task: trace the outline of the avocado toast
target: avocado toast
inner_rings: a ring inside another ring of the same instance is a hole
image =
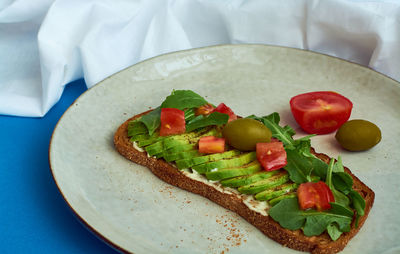
[[[157,177],[170,184],[200,195],[238,214],[269,237],[283,245],[297,250],[315,253],[335,253],[343,249],[347,243],[358,231],[366,219],[374,201],[374,193],[345,167],[341,170],[341,162],[334,163],[327,155],[316,153],[309,145],[309,138],[295,141],[290,137],[294,134],[288,127],[271,126],[268,119],[276,119],[280,116],[272,113],[269,118],[248,117],[262,122],[272,130],[272,137],[285,144],[288,156],[288,163],[285,167],[266,172],[258,160],[255,151],[241,151],[227,144],[224,152],[204,153],[199,152],[199,139],[212,136],[219,138],[222,136],[222,129],[228,121],[228,117],[211,119],[209,112],[202,117],[193,110],[204,104],[204,101],[193,103],[198,97],[189,95],[191,102],[180,106],[185,114],[186,130],[178,134],[161,135],[160,123],[154,124],[162,108],[171,106],[171,100],[166,100],[159,108],[142,113],[129,119],[119,127],[114,137],[114,144],[119,153],[131,161],[149,168]],[[333,206],[330,212],[313,212],[318,216],[313,217],[309,215],[299,218],[297,205],[297,189],[302,182],[314,182],[321,179],[328,182],[328,174],[333,172],[335,180],[340,174],[348,182],[350,177],[352,182],[347,196],[356,195],[361,196],[365,203],[361,202],[362,210],[355,208],[360,205],[350,198],[346,207],[351,207],[354,211],[347,215],[349,209],[341,209],[345,212],[334,213],[342,206]],[[315,233],[315,226],[310,227],[308,220],[328,217],[328,224],[320,233]],[[294,226],[284,222],[292,220],[280,218],[284,211],[295,204],[295,211],[291,210],[300,225]],[[298,174],[292,169],[309,162],[312,168],[304,179]],[[174,91],[170,98],[186,98],[185,91]],[[305,154],[304,163],[296,161],[303,156],[298,154]]]

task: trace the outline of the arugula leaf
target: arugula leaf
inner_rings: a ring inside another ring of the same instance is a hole
[[[335,203],[331,203],[332,209],[320,212],[313,210],[304,211],[303,213],[306,217],[306,222],[303,229],[304,234],[307,236],[319,235],[325,231],[329,225],[333,223],[337,223],[339,231],[346,232],[350,231],[350,227],[352,219],[353,213],[352,211],[346,208]]]
[[[352,190],[353,180],[353,179],[348,173],[344,172],[337,172],[332,175],[332,180],[334,185],[336,189],[342,192],[347,195],[348,195],[351,190]]]
[[[311,149],[311,140],[309,139],[297,139],[299,140],[295,140],[294,143],[293,143],[296,148],[296,149],[302,156],[307,157],[315,157],[311,152],[310,147]]]
[[[295,133],[295,131],[289,126],[281,127],[279,124],[280,118],[279,113],[275,112],[267,116],[262,117],[258,117],[254,115],[251,115],[246,118],[249,118],[254,119],[260,121],[270,129],[272,134],[272,137],[279,139],[284,145],[286,149],[295,149],[294,142],[293,138],[292,137]]]
[[[327,170],[328,168],[328,164],[327,164],[323,161],[313,155],[312,163],[313,165],[313,173],[318,176],[322,179],[326,179]]]
[[[186,123],[190,121],[191,120],[197,116],[195,115],[196,109],[194,108],[190,108],[185,110],[184,109],[184,114]]]
[[[325,231],[330,225],[334,223],[339,227],[336,228],[342,232],[349,232],[353,213],[352,211],[340,205],[331,202],[332,207],[330,210],[319,212],[315,210],[310,210],[304,211],[299,209],[297,198],[289,198],[281,201],[269,210],[269,215],[283,227],[289,229],[294,230],[302,228],[305,235],[308,236],[319,235]]]
[[[302,211],[299,209],[298,200],[297,198],[288,198],[284,199],[268,210],[268,214],[283,227],[291,230],[295,230],[299,229],[303,226],[306,218],[302,215]]]
[[[287,164],[284,168],[289,174],[289,178],[294,182],[298,184],[311,181],[311,173],[313,170],[313,164],[310,157],[306,157],[303,155],[297,150],[288,150],[286,151],[287,155]]]
[[[352,189],[353,181],[352,177],[348,173],[344,172],[344,170],[340,156],[337,161],[334,165],[334,159],[331,159],[328,169],[327,177],[326,182],[332,191],[335,198],[335,202],[341,204],[347,208],[352,207],[356,210],[356,220],[355,222],[357,228],[358,226],[358,222],[360,217],[364,215],[365,209],[366,204],[364,198],[356,191]],[[336,173],[332,173],[335,171],[336,169]]]
[[[333,172],[337,173],[342,172],[344,172],[344,166],[343,168],[342,160],[340,156],[339,155],[337,161],[334,165],[333,168]]]
[[[335,202],[342,205],[346,207],[348,207],[350,202],[349,198],[344,194],[341,192],[335,189],[334,185],[332,181],[332,175],[335,162],[336,161],[332,158],[330,161],[326,178],[326,183],[331,190],[333,195],[335,199]]]
[[[331,239],[335,241],[336,240],[340,237],[343,232],[342,233],[339,229],[339,227],[337,223],[332,223],[327,226],[327,232],[331,238]]]
[[[160,118],[161,113],[161,109],[162,108],[158,107],[157,108],[147,114],[142,116],[138,121],[142,122],[147,128],[149,135],[152,135],[157,128],[159,127],[161,123]]]
[[[307,182],[311,181],[311,173],[313,173],[319,177],[325,179],[328,165],[324,162],[318,158],[313,155],[310,151],[310,140],[303,140],[296,145],[296,150],[286,150],[287,156],[287,164],[284,168],[289,174],[290,179],[296,183],[301,184],[299,183]]]
[[[165,100],[161,105],[161,108],[176,108],[182,110],[188,108],[192,108],[199,107],[203,105],[207,104],[207,101],[202,97],[196,93],[190,90],[174,90]]]
[[[357,191],[353,190],[351,190],[349,194],[350,197],[352,201],[352,205],[356,211],[356,227],[358,227],[358,224],[359,218],[365,214],[365,210],[366,204],[364,199]]]
[[[207,126],[214,125],[222,125],[227,123],[229,118],[230,117],[226,114],[220,113],[218,112],[214,112],[212,113],[206,117],[202,116],[203,117],[197,117],[191,120],[186,126],[186,131],[189,132],[196,129]]]

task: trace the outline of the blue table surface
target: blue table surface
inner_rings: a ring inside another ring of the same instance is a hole
[[[78,80],[67,85],[60,101],[42,118],[28,118],[5,116],[0,116],[0,170],[1,174],[0,181],[0,253],[116,253],[116,251],[100,240],[83,226],[76,218],[64,201],[53,180],[49,166],[48,151],[50,139],[57,122],[74,100],[86,90],[86,86],[83,80]]]

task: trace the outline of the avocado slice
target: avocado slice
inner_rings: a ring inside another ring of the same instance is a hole
[[[161,141],[164,137],[158,135],[158,133],[155,133],[150,136],[146,135],[149,137],[147,139],[139,140],[138,141],[138,146],[141,147],[147,146],[159,141]]]
[[[132,136],[130,139],[131,142],[137,141],[136,142],[145,140],[149,139],[149,135],[147,134],[137,134],[139,135]]]
[[[240,154],[240,151],[236,150],[231,150],[226,152],[207,155],[191,158],[184,159],[176,161],[177,167],[180,169],[193,167],[193,166],[209,162],[212,162],[224,159],[231,158]]]
[[[277,174],[282,171],[274,170],[276,171],[265,171],[256,173],[251,175],[241,176],[223,180],[220,182],[223,186],[227,187],[231,187],[235,188],[246,185],[265,179],[272,177],[272,176]]]
[[[212,170],[210,172],[206,172],[206,177],[210,180],[220,180],[239,176],[248,175],[255,173],[261,170],[261,168],[262,168],[260,164],[256,159],[255,161],[240,167],[226,168],[222,169]]]
[[[293,192],[289,193],[286,193],[288,194],[282,195],[280,196],[270,200],[270,201],[267,202],[272,206],[276,205],[277,203],[284,199],[292,198],[296,198],[297,197],[297,193]]]
[[[152,144],[145,147],[146,152],[151,156],[155,155],[156,154],[163,153],[164,151],[174,147],[178,147],[191,144],[189,140],[195,136],[197,134],[193,133],[189,133],[187,134],[175,135],[166,137]]]
[[[189,159],[194,157],[204,155],[200,153],[199,154],[198,150],[189,150],[187,151],[179,152],[175,153],[171,153],[169,154],[164,152],[164,159],[168,162],[185,159]]]
[[[147,146],[145,149],[151,157],[154,154],[160,153],[164,150],[166,150],[176,146],[180,146],[192,143],[196,143],[201,135],[215,134],[217,130],[212,129],[205,130],[194,132],[185,133],[176,135],[166,136],[161,136],[157,133],[155,133],[147,139],[137,141],[139,147]]]
[[[231,158],[240,154],[241,152],[238,150],[232,150],[225,152],[221,153],[211,154],[209,155],[192,158],[193,164],[192,166],[215,161],[228,158]]]
[[[291,192],[297,189],[298,185],[299,184],[293,183],[288,183],[275,187],[276,188],[266,190],[256,194],[255,197],[258,200],[264,201],[273,199],[283,195],[289,192]]]
[[[163,149],[164,147],[163,140],[160,140],[150,145],[145,147],[145,149],[149,156],[154,156],[156,154],[162,153],[164,149]]]
[[[269,178],[261,180],[257,182],[248,185],[242,186],[238,188],[238,191],[244,194],[254,194],[258,193],[267,189],[273,188],[277,186],[281,185],[289,181],[289,176],[287,172],[283,171]]]
[[[192,143],[193,142],[189,142],[199,134],[195,132],[189,132],[191,133],[186,133],[178,135],[169,136],[164,139],[164,149],[168,149],[172,147],[181,145],[186,144]]]
[[[177,153],[184,152],[192,150],[197,150],[196,148],[197,144],[188,144],[184,145],[171,147],[170,149],[164,151],[164,156],[168,156],[166,155]]]
[[[184,148],[184,150],[180,150],[182,149],[178,148],[186,145],[191,145],[196,146],[198,141],[202,136],[214,135],[218,134],[216,129],[205,129],[205,130],[198,132],[193,132],[176,135],[165,137],[162,141],[164,142],[163,143],[162,147],[156,146],[157,152],[161,152],[159,149],[166,151],[170,151],[166,153],[170,153],[170,152],[172,148],[174,152],[179,151],[186,151],[189,149]],[[153,149],[152,147],[151,150]]]
[[[241,166],[249,163],[256,159],[256,153],[254,152],[250,152],[248,153],[244,153],[239,155],[232,158],[219,160],[220,161],[209,162],[207,163],[194,166],[192,168],[198,172],[198,173],[203,174],[212,170],[213,169],[219,169],[233,167],[239,167]]]

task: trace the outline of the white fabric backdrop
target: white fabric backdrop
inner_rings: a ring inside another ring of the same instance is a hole
[[[43,116],[59,99],[66,84],[83,76],[89,88],[106,77],[128,66],[150,57],[173,51],[219,44],[236,43],[254,43],[278,45],[306,49],[335,56],[368,66],[395,79],[400,80],[400,0],[363,1],[345,0],[188,0],[84,0],[0,0],[0,114],[24,116]]]

